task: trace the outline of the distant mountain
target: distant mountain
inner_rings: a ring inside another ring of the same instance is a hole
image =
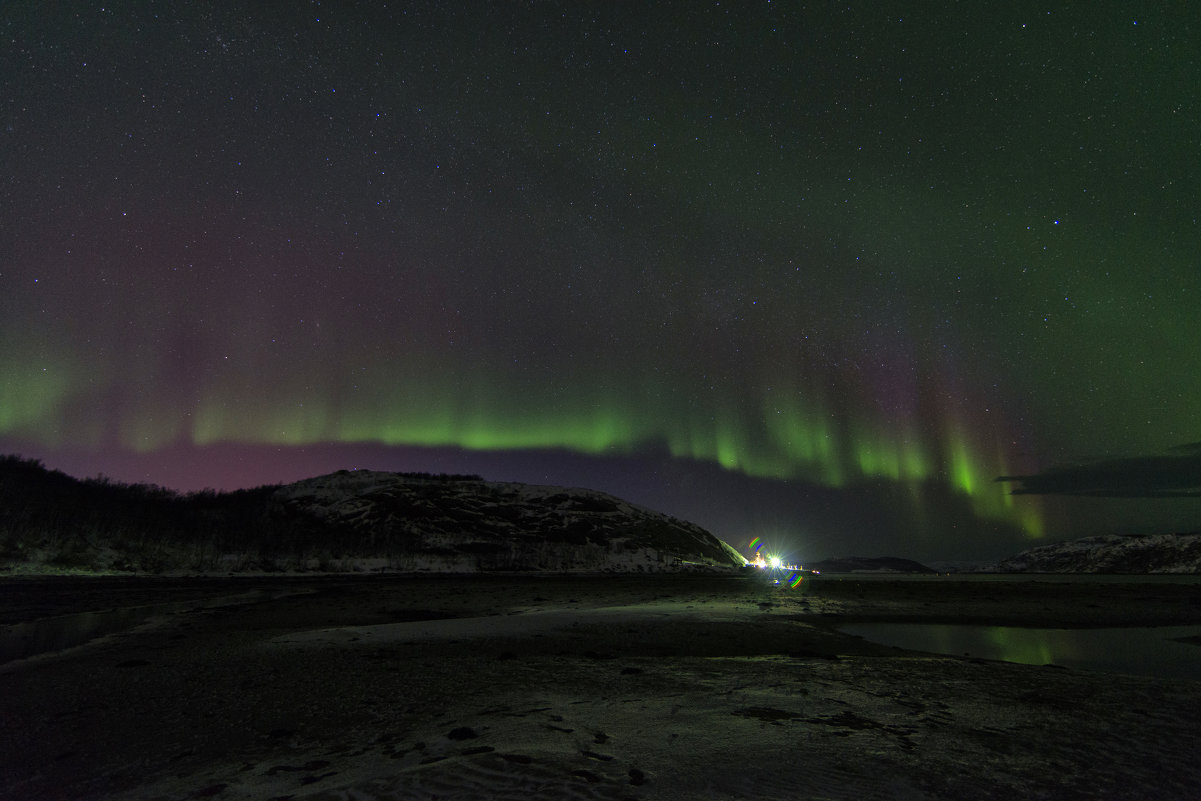
[[[1033,548],[997,563],[996,572],[1139,574],[1201,574],[1201,533],[1146,535],[1107,535],[1090,537]]]
[[[933,569],[915,561],[896,557],[877,557],[873,558],[859,557],[844,557],[846,558],[829,559],[814,563],[807,563],[806,567],[824,573],[935,573]]]
[[[538,571],[592,571],[623,572],[737,569],[745,562],[738,552],[702,528],[597,491],[486,481],[479,477],[367,471],[342,471],[285,485],[222,493],[211,491],[182,495],[156,486],[119,484],[103,479],[78,480],[19,457],[0,457],[0,572],[88,572],[211,573],[305,570],[327,572],[382,570],[411,572]]]

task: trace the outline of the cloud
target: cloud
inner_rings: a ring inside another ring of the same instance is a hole
[[[1125,498],[1168,498],[1201,497],[1201,443],[1191,443],[1175,447],[1160,455],[1131,457],[1103,460],[1083,464],[1053,467],[1033,475],[997,477],[996,481],[1021,483],[1010,494],[1049,494]]]

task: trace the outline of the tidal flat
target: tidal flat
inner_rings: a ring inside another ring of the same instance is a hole
[[[999,799],[1194,798],[1201,795],[1201,768],[1194,751],[1201,738],[1201,682],[938,655],[878,645],[837,632],[839,625],[868,621],[1080,628],[1201,625],[1201,585],[1184,582],[895,580],[821,576],[794,589],[741,577],[665,576],[262,576],[239,578],[0,578],[0,637],[29,640],[38,631],[118,618],[124,622],[10,651],[0,670],[0,797],[56,799],[561,799]]]

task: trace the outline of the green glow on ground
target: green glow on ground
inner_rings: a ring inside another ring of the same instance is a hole
[[[1022,629],[999,627],[987,627],[984,632],[985,637],[1000,649],[1002,660],[1026,664],[1051,664],[1057,661],[1052,644],[1053,638],[1045,632],[1037,629]]]

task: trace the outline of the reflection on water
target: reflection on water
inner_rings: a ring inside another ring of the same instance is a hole
[[[867,623],[844,626],[841,631],[878,643],[914,650],[1031,664],[1051,664],[1098,671],[1201,680],[1201,645],[1196,644],[1201,626],[1089,629],[1055,629],[924,624]],[[1192,643],[1179,641],[1193,637]]]
[[[894,573],[821,573],[822,581],[843,580],[893,582],[945,582],[1055,584],[1181,584],[1192,585],[1201,584],[1201,574],[1094,574],[1090,573],[1048,574],[1013,573],[1009,574],[979,573],[898,574]]]
[[[272,592],[257,590],[241,594],[211,599],[119,608],[50,617],[8,626],[0,626],[0,664],[41,654],[59,651],[81,645],[97,638],[135,628],[154,617],[187,610],[203,609],[248,603],[280,597],[291,593],[287,591]]]
[[[141,606],[58,616],[0,628],[0,664],[34,655],[61,650],[85,643],[95,638],[133,628],[155,615],[168,611],[159,606]]]

